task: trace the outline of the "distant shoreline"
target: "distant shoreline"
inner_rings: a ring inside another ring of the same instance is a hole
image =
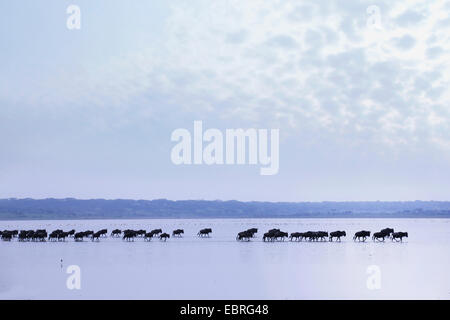
[[[100,199],[82,200],[70,198],[62,199],[51,199],[0,199],[0,220],[4,221],[43,220],[78,220],[133,219],[250,219],[287,219],[291,218],[300,219],[331,219],[352,218],[356,219],[393,218],[425,218],[429,219],[450,218],[450,201],[396,201],[322,202],[244,202],[238,201],[180,200],[176,201],[163,199],[151,200],[110,200]]]
[[[346,219],[350,220],[373,219],[378,219],[382,220],[389,219],[407,219],[430,220],[439,220],[450,219],[450,216],[442,216],[436,217],[432,216],[428,217],[395,217],[389,217],[319,217],[254,217],[250,218],[246,217],[202,217],[198,218],[192,217],[187,218],[185,217],[175,218],[173,217],[169,218],[165,217],[153,218],[135,218],[131,217],[117,218],[41,218],[19,219],[1,219],[0,217],[0,222],[4,222],[9,221],[13,222],[15,221],[19,222],[28,221],[79,221],[112,220],[236,220],[240,219],[251,220],[265,220],[263,219],[272,220],[282,219],[285,220],[293,219],[316,220],[327,220],[325,219],[333,220],[342,220]]]

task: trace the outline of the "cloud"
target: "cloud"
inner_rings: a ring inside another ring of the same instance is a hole
[[[405,36],[393,38],[393,42],[396,47],[403,50],[409,50],[409,49],[413,48],[416,42],[414,38],[412,36],[408,35],[403,35]]]
[[[404,27],[408,27],[410,26],[419,24],[425,19],[426,15],[425,13],[412,9],[408,9],[401,14],[394,18],[396,22],[399,26]]]
[[[401,3],[381,2],[381,31],[367,28],[367,8],[372,2],[307,1],[299,7],[294,2],[230,1],[220,4],[203,1],[188,3],[173,1],[159,41],[140,50],[111,58],[73,74],[56,73],[30,84],[33,94],[22,95],[18,88],[14,97],[6,90],[0,94],[5,100],[14,99],[15,104],[52,106],[56,115],[71,106],[104,118],[88,122],[103,128],[132,125],[150,119],[170,119],[181,122],[194,116],[214,119],[226,124],[268,127],[283,127],[286,135],[306,135],[314,138],[318,132],[332,142],[351,139],[353,144],[370,144],[375,150],[381,146],[408,145],[412,148],[439,141],[439,147],[447,138],[447,121],[429,121],[430,117],[434,119],[447,117],[443,110],[435,109],[435,105],[444,105],[449,94],[443,90],[448,84],[448,76],[426,77],[434,72],[446,74],[445,54],[449,48],[442,30],[434,30],[436,23],[444,19],[438,14],[443,6],[436,1],[427,7],[428,2]]]
[[[287,35],[279,35],[269,38],[266,43],[269,45],[286,49],[294,49],[297,47],[297,43],[291,36]]]
[[[438,21],[437,20],[436,27],[437,28],[446,28],[450,27],[450,17],[447,18],[443,19],[442,19]]]
[[[427,48],[426,53],[428,59],[435,59],[439,57],[444,53],[444,49],[442,47],[438,46],[434,46],[434,47]]]
[[[240,30],[240,31],[227,34],[226,36],[226,40],[228,43],[237,44],[243,43],[246,38],[247,34],[245,30]]]

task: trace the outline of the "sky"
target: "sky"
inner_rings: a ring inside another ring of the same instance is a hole
[[[0,1],[0,198],[66,198],[185,199],[283,201],[450,200],[450,98],[449,86],[450,70],[450,1],[327,1],[199,0],[188,1],[46,0]],[[194,120],[202,121],[204,128],[230,129],[241,128],[279,129],[279,174],[262,177],[259,165],[175,165],[171,160],[171,133],[179,127],[193,132]],[[80,29],[67,29],[67,9],[71,4],[80,7]]]

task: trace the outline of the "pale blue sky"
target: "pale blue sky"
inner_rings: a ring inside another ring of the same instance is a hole
[[[447,200],[450,187],[449,69],[450,1],[444,1],[224,1],[117,1],[3,0],[0,6],[0,198],[17,197],[220,199],[283,201],[359,200]],[[176,127],[192,130],[193,120],[202,120],[205,128],[280,128],[280,170],[276,176],[259,176],[259,166],[176,166],[170,161],[171,133]],[[68,30],[66,9],[72,3],[81,8],[81,30]],[[380,14],[380,28],[368,28],[366,8],[377,4]]]

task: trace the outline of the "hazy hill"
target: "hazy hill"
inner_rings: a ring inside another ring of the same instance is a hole
[[[297,202],[252,202],[191,200],[173,201],[164,199],[152,200],[108,200],[102,199],[80,200],[71,198],[61,199],[16,199],[0,199],[0,220],[47,219],[96,219],[133,218],[277,218],[371,218],[375,217],[416,218],[450,218],[450,202],[430,201],[395,202]]]

